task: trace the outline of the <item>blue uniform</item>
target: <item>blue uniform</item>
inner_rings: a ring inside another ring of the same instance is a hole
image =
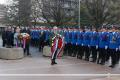
[[[77,34],[79,33],[77,31],[73,31],[72,34],[72,44],[76,45],[78,36]]]
[[[114,67],[115,66],[118,61],[119,63],[119,61],[118,57],[119,59],[118,55],[119,56],[117,52],[118,52],[119,42],[119,33],[115,32],[110,32],[109,35],[109,55],[111,58],[111,63],[112,63],[110,67]]]
[[[115,49],[119,47],[119,42],[118,33],[116,32],[110,32],[109,35],[109,49]]]
[[[98,32],[93,32],[92,31],[91,36],[90,46],[97,46],[99,42],[99,36]]]
[[[49,31],[45,31],[45,41],[48,41],[49,40],[49,36],[50,32]]]
[[[73,44],[72,43],[72,33],[73,32],[69,31],[69,43]]]
[[[99,35],[99,39],[100,37],[99,42],[99,48],[105,48],[105,46],[108,46],[109,42],[109,37],[108,32],[100,32]]]
[[[32,29],[30,33],[31,39],[33,39],[33,31]]]
[[[34,29],[31,33],[33,39],[37,39],[38,41],[39,38],[39,34],[40,36],[39,31],[35,30]]]
[[[80,45],[84,44],[83,43],[83,38],[84,32],[80,32],[79,30],[78,35],[77,44]]]
[[[65,42],[66,44],[69,43],[69,31],[65,31],[64,34]]]
[[[104,65],[106,60],[109,59],[106,57],[110,54],[107,54],[107,50],[109,45],[109,33],[107,32],[100,32],[99,35],[99,54],[97,63],[100,64]]]
[[[118,33],[118,46],[120,52],[120,32],[116,32]]]
[[[91,32],[90,31],[86,31],[84,34],[83,43],[84,46],[86,46],[90,45],[91,36]]]

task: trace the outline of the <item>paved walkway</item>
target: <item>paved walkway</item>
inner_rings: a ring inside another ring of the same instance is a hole
[[[51,66],[50,63],[50,59],[48,57],[44,57],[43,58],[42,53],[39,53],[37,48],[31,47],[30,49],[30,53],[32,53],[32,56],[30,57],[26,57],[22,59],[18,60],[4,60],[0,59],[0,74],[41,74],[45,75],[43,77],[37,76],[38,77],[33,76],[29,76],[29,75],[25,77],[26,76],[22,77],[18,76],[14,77],[12,76],[7,77],[3,76],[5,77],[0,77],[0,80],[49,80],[47,79],[52,80],[57,80],[55,79],[60,80],[107,80],[106,77],[89,77],[91,76],[83,77],[70,77],[66,76],[62,77],[58,76],[54,77],[52,76],[46,77],[45,74],[102,74],[113,73],[120,74],[120,68],[118,65],[116,68],[112,69],[108,67],[108,65],[103,66],[89,62],[70,57],[62,57],[62,58],[57,60],[58,64],[59,65]],[[0,41],[0,47],[1,45],[1,39]],[[117,80],[119,78],[115,79]],[[114,78],[113,80],[115,80]]]

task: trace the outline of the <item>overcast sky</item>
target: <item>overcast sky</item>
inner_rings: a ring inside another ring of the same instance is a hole
[[[0,0],[0,4],[10,4],[12,0]]]
[[[0,0],[0,4],[5,4],[6,2],[6,0]]]

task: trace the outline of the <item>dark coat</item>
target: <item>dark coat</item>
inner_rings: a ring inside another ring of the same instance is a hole
[[[7,31],[3,31],[2,34],[2,40],[6,40],[7,37],[6,32]]]
[[[6,41],[7,45],[12,46],[13,46],[14,34],[12,31],[6,31]]]

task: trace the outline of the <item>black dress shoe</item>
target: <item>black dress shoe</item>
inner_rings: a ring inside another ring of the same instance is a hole
[[[89,61],[89,59],[85,59],[85,61]]]
[[[55,61],[54,64],[57,64]]]
[[[52,62],[51,65],[53,65],[58,64],[56,62]]]
[[[95,63],[97,61],[91,61],[89,62]]]
[[[51,65],[54,65],[54,63],[51,63]]]
[[[31,54],[27,54],[27,56],[32,57],[32,55]]]
[[[80,59],[79,55],[78,57],[77,55],[77,59]]]
[[[114,65],[110,65],[109,67],[114,68],[115,66]]]
[[[101,65],[105,65],[105,63],[100,63]]]

